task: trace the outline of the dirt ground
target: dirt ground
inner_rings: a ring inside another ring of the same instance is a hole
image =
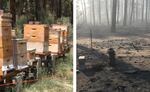
[[[136,29],[139,30],[139,28],[136,28],[132,31],[131,29],[130,31],[118,32],[114,34],[108,34],[101,36],[101,34],[95,31],[93,31],[93,49],[90,49],[90,40],[88,35],[90,34],[86,33],[82,33],[78,31],[78,38],[77,43],[78,41],[77,52],[77,57],[84,56],[86,57],[82,59],[77,59],[78,66],[76,67],[81,71],[77,73],[77,91],[80,92],[150,92],[150,40],[149,42],[150,37],[150,33],[149,33],[146,28],[145,31],[141,32],[132,32],[136,30]],[[107,49],[111,47],[115,49],[116,53],[116,58],[115,65],[113,66],[108,65],[109,59],[108,61]]]

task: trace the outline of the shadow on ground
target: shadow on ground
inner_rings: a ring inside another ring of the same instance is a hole
[[[81,45],[77,45],[78,50],[77,53],[79,55],[84,55],[83,51],[87,52],[89,52],[88,54],[96,55],[97,58],[98,56],[99,61],[97,62],[102,62],[102,65],[98,65],[93,67],[94,68],[88,69],[86,68],[85,63],[85,62],[80,63],[80,61],[78,61],[79,63],[79,69],[81,69],[81,72],[86,75],[89,79],[89,81],[92,77],[97,76],[93,82],[93,80],[86,84],[85,87],[80,87],[78,88],[78,92],[150,92],[150,71],[144,71],[139,69],[135,67],[130,64],[128,64],[121,59],[122,58],[117,58],[115,65],[116,66],[107,66],[109,65],[105,63],[108,62],[108,56],[103,53],[99,52],[96,50],[92,49],[92,50]],[[110,68],[110,67],[113,69],[108,70],[106,70]],[[80,52],[80,48],[82,51],[83,52]],[[114,77],[114,81],[113,79]]]

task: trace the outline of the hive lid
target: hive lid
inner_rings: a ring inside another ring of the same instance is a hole
[[[11,40],[15,40],[19,42],[27,42],[27,40],[26,39],[18,38],[17,39],[13,39]]]
[[[4,18],[2,17],[7,18],[11,18],[12,16],[12,14],[10,13],[4,13],[4,11],[2,10],[0,10],[0,18]]]

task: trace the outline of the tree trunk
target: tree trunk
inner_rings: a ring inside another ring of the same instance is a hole
[[[126,26],[127,24],[127,10],[128,4],[128,0],[125,0],[124,11],[124,20],[123,25]]]
[[[50,0],[51,5],[50,3],[51,6],[50,9],[54,15],[55,8],[54,5],[55,7],[55,1],[54,0]]]
[[[90,10],[90,25],[94,24],[93,23],[93,15],[91,14],[93,14],[92,10],[93,12],[92,5],[92,0],[89,0]]]
[[[86,21],[85,20],[85,14],[84,10],[83,1],[81,0],[82,10],[83,11],[82,14],[82,22]]]
[[[136,20],[138,20],[139,16],[138,15],[139,11],[137,10],[139,9],[138,6],[139,6],[138,2],[139,4],[138,0],[136,2]]]
[[[72,25],[73,23],[73,0],[71,3],[71,9],[72,13],[71,11],[71,18],[70,16],[71,22]]]
[[[10,11],[12,15],[12,26],[15,27],[16,21],[16,4],[15,6],[16,1],[14,0],[10,0]]]
[[[46,12],[47,9],[47,0],[43,0],[43,7]]]
[[[39,8],[40,10],[39,5],[39,0],[34,0],[35,4],[35,13],[36,19],[34,20],[39,21],[40,20],[39,15]]]
[[[134,8],[134,0],[132,0],[132,2],[131,6],[132,4],[131,8],[132,6],[131,10],[130,23],[131,24],[133,20]]]
[[[2,1],[4,0],[0,0],[0,9],[2,9],[2,4],[3,6]]]
[[[148,21],[150,21],[150,7],[148,7],[148,17]],[[148,1],[148,6],[150,5],[150,1]]]
[[[30,9],[29,13],[32,14],[34,14],[30,16],[29,20],[30,20],[34,21],[35,17],[35,4],[34,0],[30,0],[29,2],[31,3],[29,3]]]
[[[148,0],[146,0],[146,7],[145,18],[146,24],[148,21],[147,22],[148,19]]]
[[[120,15],[119,17],[120,10],[119,7],[120,9],[120,1],[118,0],[117,3],[117,23],[119,23],[119,19]]]
[[[112,13],[112,21],[111,28],[111,32],[116,32],[116,13],[117,9],[116,11],[117,5],[117,0],[113,0],[113,4]]]
[[[108,5],[108,0],[105,0],[106,8],[106,12],[107,22],[109,26],[109,18]]]
[[[144,1],[146,0],[143,0],[142,7],[142,21],[144,21],[144,10],[145,2]]]
[[[92,5],[93,17],[93,24],[95,27],[95,6],[94,8],[95,5],[94,0],[92,0]]]
[[[101,0],[99,0],[99,24],[101,24]]]
[[[57,0],[57,6],[56,4],[57,10],[57,18],[61,18],[62,10],[62,0]]]
[[[137,0],[133,1],[135,2],[134,5],[134,11],[133,15],[134,13],[133,19],[134,23],[136,21],[137,17],[136,13],[137,15]]]
[[[91,27],[90,29],[90,39],[91,51],[93,48],[93,35]]]
[[[87,24],[87,16],[86,9],[86,5],[85,0],[83,0],[84,9],[85,15],[85,21]]]
[[[40,10],[39,14],[40,18],[39,16],[41,22],[42,21],[43,21],[45,16],[44,16],[46,11],[45,11],[44,7],[44,3],[43,0],[39,0],[40,2],[39,6],[40,4]]]

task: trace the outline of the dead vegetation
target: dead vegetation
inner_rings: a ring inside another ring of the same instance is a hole
[[[87,58],[84,60],[80,60],[78,59],[79,66],[78,67],[80,71],[77,76],[78,80],[77,84],[78,86],[78,92],[149,92],[150,90],[150,77],[149,79],[150,73],[150,42],[147,38],[135,37],[117,37],[115,36],[110,38],[104,39],[98,39],[94,38],[93,43],[93,50],[91,50],[88,46],[89,44],[87,39],[83,39],[78,40],[78,56],[83,55]],[[110,49],[110,47],[115,49],[117,57],[117,59],[114,66],[113,67],[108,65],[108,57],[106,52],[109,47]]]

